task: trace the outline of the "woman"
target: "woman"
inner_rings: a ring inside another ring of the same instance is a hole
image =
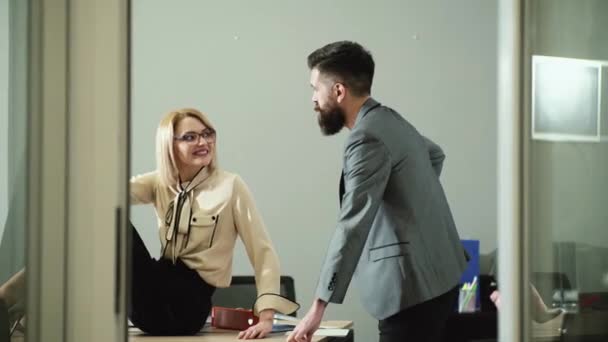
[[[259,316],[259,323],[240,333],[239,338],[264,338],[271,330],[275,311],[287,314],[296,310],[298,305],[279,295],[279,282],[280,276],[278,259],[247,186],[239,176],[222,170],[217,166],[216,143],[216,131],[206,116],[197,110],[187,108],[168,113],[160,122],[157,132],[157,171],[131,178],[131,204],[149,203],[154,205],[157,215],[162,252],[158,261],[151,258],[137,231],[133,228],[133,263],[131,321],[144,332],[162,335],[188,335],[198,333],[210,312],[212,295],[216,287],[230,286],[233,252],[237,235],[241,238],[255,272],[258,295],[253,311]]]

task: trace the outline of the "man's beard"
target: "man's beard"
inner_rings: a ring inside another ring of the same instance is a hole
[[[334,105],[327,109],[328,110],[323,110],[317,107],[318,115],[317,117],[319,125],[323,134],[328,136],[333,135],[341,131],[345,124],[345,120],[346,120],[344,111],[337,105]]]

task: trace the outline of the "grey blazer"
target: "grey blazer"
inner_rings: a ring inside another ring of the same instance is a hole
[[[327,302],[342,303],[353,275],[361,293],[363,305],[369,313],[379,320],[384,319],[406,308],[444,294],[457,285],[466,266],[465,252],[456,229],[450,209],[439,178],[445,156],[439,147],[424,137],[398,113],[369,98],[361,108],[353,128],[346,141],[340,194],[341,206],[338,224],[329,246],[316,291],[317,297]]]

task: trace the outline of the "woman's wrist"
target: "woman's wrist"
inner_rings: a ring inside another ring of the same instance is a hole
[[[275,313],[273,309],[265,309],[260,312],[259,313],[259,319],[260,321],[271,320],[271,322],[274,318],[274,313]]]

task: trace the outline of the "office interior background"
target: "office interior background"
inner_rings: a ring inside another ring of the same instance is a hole
[[[124,260],[125,242],[114,229],[116,207],[124,208],[117,218],[134,222],[151,252],[160,252],[153,207],[132,207],[127,219],[126,189],[128,177],[155,169],[155,130],[161,116],[174,108],[195,107],[208,114],[218,131],[218,155],[221,168],[240,174],[251,188],[279,256],[283,274],[294,277],[301,317],[310,305],[325,251],[337,218],[342,149],[347,130],[334,137],[321,136],[313,110],[306,55],[328,42],[347,39],[359,42],[372,52],[377,67],[371,96],[401,113],[423,133],[442,146],[447,156],[441,178],[462,239],[480,240],[480,273],[498,275],[497,248],[511,248],[500,240],[501,172],[508,172],[501,154],[500,94],[501,22],[513,20],[523,36],[518,45],[519,102],[517,135],[516,202],[522,207],[512,228],[520,238],[514,253],[520,260],[512,304],[516,324],[521,331],[501,336],[504,341],[533,339],[534,326],[527,323],[528,282],[534,282],[546,303],[577,313],[586,312],[577,299],[593,293],[600,308],[606,304],[608,288],[608,212],[603,208],[608,199],[608,149],[605,141],[608,106],[605,64],[608,59],[608,2],[600,0],[450,1],[260,1],[131,0],[129,11],[120,1],[0,1],[0,284],[27,264],[37,274],[28,279],[28,296],[40,302],[40,314],[32,319],[33,338],[53,335],[67,341],[115,336],[126,338],[123,325],[110,313],[115,294],[114,277],[125,287]],[[343,305],[330,305],[326,318],[353,320],[357,341],[377,340],[377,323],[360,306],[357,289],[352,285]],[[554,74],[563,75],[535,84],[533,56],[561,57]],[[547,135],[536,135],[533,117],[553,110],[563,114],[564,126],[547,126]],[[580,78],[566,73],[570,65],[597,65],[597,78]],[[253,274],[248,260],[240,244],[234,262],[234,275]],[[587,108],[586,127],[576,126],[581,107]],[[32,207],[35,186],[40,187],[42,204]],[[57,202],[46,206],[56,189],[62,189]],[[560,82],[570,85],[560,90],[542,88]],[[506,7],[520,10],[514,19],[503,12]],[[100,100],[91,95],[108,89],[108,96]],[[66,100],[63,104],[48,100],[53,94]],[[88,308],[104,312],[80,317]],[[100,299],[85,299],[91,291],[101,294]],[[124,307],[118,306],[119,320],[124,320]],[[538,279],[559,276],[559,283]],[[84,174],[97,180],[85,185]],[[59,124],[62,138],[53,137]],[[56,229],[50,222],[64,224]]]

